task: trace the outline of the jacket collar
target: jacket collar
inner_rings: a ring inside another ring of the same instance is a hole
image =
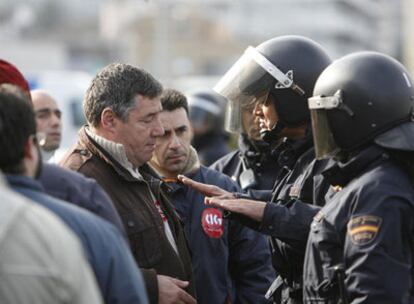
[[[191,174],[196,171],[200,168],[200,162],[198,157],[197,152],[191,145],[189,155],[186,166],[185,166],[183,170],[180,174],[187,175]],[[159,177],[163,177],[163,174],[156,169],[155,167],[150,165],[150,167]],[[162,179],[166,182],[175,182],[178,180],[175,178],[164,178]]]
[[[103,149],[110,154],[110,156],[114,159],[125,169],[134,177],[138,179],[143,179],[137,168],[134,167],[132,163],[128,160],[124,146],[122,144],[111,141],[94,133],[87,127],[85,127],[85,133]]]
[[[44,192],[44,190],[40,182],[32,178],[23,175],[11,174],[6,174],[5,176],[7,181],[13,189],[14,188],[24,188],[40,192]]]
[[[249,153],[247,152],[251,152],[250,155],[254,156],[254,154],[270,154],[270,149],[271,151],[270,145],[264,141],[256,140],[250,140],[246,134],[240,134],[238,142],[239,149],[244,156],[249,157]]]
[[[356,177],[370,168],[375,166],[381,161],[389,159],[389,155],[380,147],[375,145],[373,145],[366,148],[350,159],[344,163],[338,162],[334,162],[332,166],[328,167],[322,174],[328,181],[332,185],[337,185],[343,187]]]
[[[102,147],[90,136],[88,134],[85,130],[88,126],[83,126],[79,131],[79,142],[81,146],[88,150],[94,155],[96,155],[107,163],[123,178],[128,181],[136,181],[138,180],[143,181],[143,178],[138,178],[135,176],[112,156],[109,152]]]
[[[304,139],[296,140],[292,140],[285,138],[281,144],[275,148],[273,153],[278,156],[278,163],[283,167],[289,168],[289,169],[293,168],[293,167],[300,156],[313,147],[313,142],[311,134],[307,134]]]
[[[200,167],[200,163],[197,152],[191,145],[190,149],[189,158],[186,165],[181,174],[187,175],[192,173],[199,169]]]

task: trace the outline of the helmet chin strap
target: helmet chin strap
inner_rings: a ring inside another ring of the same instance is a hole
[[[271,145],[278,142],[281,137],[281,133],[284,128],[285,128],[285,124],[279,121],[273,126],[273,128],[269,130],[261,130],[260,133],[261,137],[263,140]]]

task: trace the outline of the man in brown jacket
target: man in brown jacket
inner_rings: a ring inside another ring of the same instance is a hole
[[[164,131],[159,119],[159,114],[162,110],[160,99],[162,85],[146,71],[126,64],[111,64],[97,74],[88,89],[84,101],[84,111],[88,124],[79,131],[79,140],[75,147],[71,149],[61,162],[63,166],[80,172],[97,180],[110,196],[125,225],[133,254],[143,273],[151,303],[195,303],[194,294],[194,283],[191,266],[191,261],[180,222],[172,207],[164,195],[165,187],[153,174],[145,163],[150,160],[155,147],[156,138],[163,135]]]

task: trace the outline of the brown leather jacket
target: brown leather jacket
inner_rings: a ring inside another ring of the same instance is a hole
[[[162,184],[160,180],[155,178],[149,167],[145,165],[138,170],[145,180],[140,180],[134,177],[86,134],[83,127],[79,133],[79,141],[65,156],[59,164],[65,167],[77,171],[96,180],[110,196],[126,228],[132,252],[143,274],[149,298],[151,303],[158,303],[158,287],[156,275],[161,274],[191,282],[186,291],[195,297],[195,289],[190,256],[181,223],[173,207],[165,196],[164,191],[168,191],[167,187]],[[165,235],[163,222],[155,205],[150,190],[160,203],[167,218],[175,239],[178,248],[179,256],[175,252]]]

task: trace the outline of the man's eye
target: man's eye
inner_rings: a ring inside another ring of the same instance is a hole
[[[153,120],[154,116],[148,116],[150,117],[146,117],[143,121],[146,123],[151,123]]]
[[[164,134],[161,136],[160,137],[164,139],[168,138],[171,134],[171,132],[169,131],[164,131]]]
[[[36,117],[39,119],[45,119],[49,117],[50,115],[46,113],[39,113],[41,114],[37,114]]]
[[[185,133],[187,130],[187,128],[183,127],[184,128],[180,128],[176,130],[177,135],[181,135]]]

